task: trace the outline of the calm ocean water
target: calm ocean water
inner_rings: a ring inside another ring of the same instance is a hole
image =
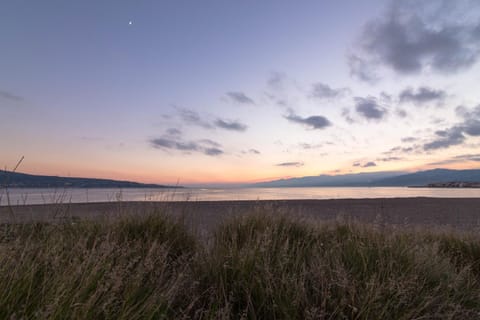
[[[201,201],[208,200],[212,201],[233,200],[260,200],[305,199],[382,198],[407,197],[450,197],[454,198],[461,197],[469,198],[473,197],[480,198],[480,189],[413,188],[399,187],[307,187],[305,188],[249,188],[215,189],[188,188],[182,189],[9,189],[9,200],[11,205],[22,204],[74,203],[89,202],[134,201]],[[7,205],[8,201],[5,190],[0,190],[0,205]]]

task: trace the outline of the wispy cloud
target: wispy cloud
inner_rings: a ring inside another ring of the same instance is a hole
[[[396,108],[398,109],[395,109],[395,113],[398,117],[402,118],[406,118],[408,116],[408,112],[407,114],[406,110],[400,108]]]
[[[180,129],[176,128],[169,128],[166,130],[166,134],[172,136],[180,136],[182,133]]]
[[[423,147],[425,151],[429,151],[434,150],[447,148],[454,146],[463,144],[468,136],[472,136],[476,137],[480,136],[480,104],[474,108],[470,110],[463,107],[460,109],[457,108],[457,112],[463,119],[463,121],[443,130],[439,130],[435,131],[435,135],[432,141],[425,143]]]
[[[464,154],[466,155],[462,155],[454,156],[454,157],[439,161],[428,163],[428,165],[444,165],[457,163],[461,163],[467,161],[480,162],[480,154]]]
[[[322,148],[324,145],[321,143],[314,144],[308,143],[299,143],[299,147],[305,150],[308,150]],[[325,144],[329,144],[331,143],[327,143]]]
[[[229,120],[217,118],[215,121],[208,120],[195,111],[189,109],[177,108],[179,116],[183,122],[193,125],[201,127],[207,129],[213,129],[218,128],[232,131],[243,132],[247,130],[248,126],[244,124],[237,120]],[[171,130],[177,130],[176,128]]]
[[[418,153],[420,148],[421,150],[422,148],[421,147],[417,145],[412,145],[414,146],[405,146],[407,147],[402,146],[398,146],[394,147],[387,151],[382,153],[387,155],[394,154],[405,154]]]
[[[343,118],[344,118],[347,123],[351,124],[355,122],[355,121],[351,115],[350,110],[347,108],[343,108],[341,114]]]
[[[7,91],[4,91],[0,90],[0,98],[11,101],[15,102],[19,102],[24,100],[24,98],[20,96],[19,96]]]
[[[314,98],[321,99],[332,99],[344,96],[345,95],[351,91],[347,88],[339,88],[335,89],[326,84],[319,82],[313,84],[310,92],[310,96]]]
[[[367,162],[362,164],[361,162],[355,162],[351,165],[354,167],[363,167],[361,168],[375,167],[376,165],[376,163],[372,161]]]
[[[283,163],[279,163],[274,166],[289,167],[300,167],[304,166],[304,163],[302,162],[281,162]]]
[[[222,150],[218,148],[207,148],[203,149],[204,154],[212,156],[216,156],[220,155],[224,153],[223,150]]]
[[[410,102],[416,105],[423,105],[427,103],[432,102],[442,103],[447,96],[445,91],[441,90],[437,90],[427,87],[420,87],[415,90],[412,88],[407,88],[402,91],[399,95],[399,101],[402,103],[406,103]]]
[[[244,124],[238,121],[234,120],[227,120],[217,119],[214,124],[215,124],[215,126],[220,128],[233,131],[237,131],[242,132],[247,130],[247,126]]]
[[[209,122],[203,119],[202,118],[196,111],[188,109],[181,108],[177,108],[180,118],[185,122],[189,124],[195,125],[207,129],[211,129],[214,127]]]
[[[371,161],[369,162],[368,162],[362,165],[363,168],[373,167],[377,166],[375,162]]]
[[[414,137],[405,137],[400,140],[405,143],[409,143],[417,141],[418,139]]]
[[[284,118],[291,122],[301,124],[309,128],[314,129],[323,129],[328,127],[332,125],[332,124],[327,118],[323,116],[317,115],[306,117],[301,117],[297,115],[291,110],[290,109],[290,113],[288,115],[284,116]]]
[[[378,158],[377,161],[385,162],[398,161],[400,161],[406,159],[402,157],[390,156],[392,157],[388,157]]]
[[[239,104],[255,104],[254,100],[248,96],[243,92],[237,91],[226,92],[227,97],[228,97],[233,101]]]
[[[210,139],[200,139],[202,140],[198,140],[198,142],[204,144],[215,147],[221,147],[221,144]]]
[[[379,79],[379,77],[373,66],[366,60],[362,58],[355,54],[351,54],[347,56],[347,63],[350,70],[350,76],[352,77],[371,84],[376,83]]]
[[[465,141],[465,137],[463,134],[463,128],[457,126],[444,130],[437,130],[435,133],[435,138],[430,142],[424,144],[424,150],[428,151],[431,150],[447,148],[451,146],[460,145]]]
[[[453,157],[456,159],[463,160],[467,160],[480,162],[480,154],[463,154],[465,155],[460,155]]]
[[[272,72],[267,80],[267,85],[269,89],[278,90],[276,91],[281,91],[283,90],[285,86],[285,82],[287,78],[286,74],[281,72]]]
[[[251,149],[246,150],[242,150],[241,153],[242,154],[246,154],[259,155],[262,153],[259,150],[251,148]]]
[[[221,145],[213,141],[207,139],[195,141],[184,141],[179,139],[175,139],[167,137],[160,137],[158,138],[150,139],[149,142],[151,146],[158,149],[167,150],[175,150],[184,152],[189,153],[193,152],[200,153],[211,156],[217,156],[222,154],[225,152],[219,148]]]

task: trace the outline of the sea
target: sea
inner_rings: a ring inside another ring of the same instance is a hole
[[[84,203],[130,201],[222,201],[255,200],[279,200],[302,199],[346,199],[379,198],[431,197],[446,198],[480,198],[480,188],[475,189],[465,188],[419,188],[397,187],[298,187],[296,188],[187,188],[165,189],[136,188],[116,189],[96,189],[80,188],[48,189],[42,188],[36,189],[20,188],[4,189],[0,190],[0,206],[65,203]]]

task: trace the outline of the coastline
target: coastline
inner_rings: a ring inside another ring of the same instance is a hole
[[[367,223],[387,224],[394,226],[417,226],[444,227],[465,230],[471,230],[480,228],[480,198],[440,198],[414,197],[408,198],[339,199],[321,200],[262,200],[254,201],[246,200],[224,201],[184,201],[162,202],[130,202],[126,201],[91,203],[72,203],[8,206],[0,206],[0,223],[21,222],[39,222],[56,221],[67,219],[113,219],[120,216],[129,215],[140,215],[157,212],[161,212],[184,217],[187,222],[196,228],[205,229],[210,229],[229,217],[242,214],[267,212],[275,214],[287,214],[295,217],[327,221],[343,219]]]

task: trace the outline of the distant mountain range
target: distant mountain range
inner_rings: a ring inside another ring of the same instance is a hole
[[[335,175],[328,175],[310,176],[295,178],[277,180],[252,184],[251,187],[345,187],[363,187],[386,186],[427,186],[430,184],[452,182],[480,182],[480,170],[475,169],[466,170],[432,169],[434,170],[421,171],[413,173],[397,172],[381,172]]]
[[[121,181],[105,179],[86,178],[68,177],[34,175],[0,170],[0,187],[8,186],[10,188],[180,188],[177,186],[170,186],[154,184],[148,184],[126,181]]]
[[[364,187],[397,186],[429,186],[436,185],[436,187],[447,186],[461,186],[463,182],[480,184],[480,169],[464,170],[434,169],[433,170],[421,171],[413,173],[395,171],[337,175],[326,175],[310,176],[277,180],[246,185],[243,187]],[[103,179],[70,177],[48,176],[26,174],[0,170],[0,187],[21,188],[183,188],[179,186],[172,186],[153,184],[146,184],[134,182]]]

